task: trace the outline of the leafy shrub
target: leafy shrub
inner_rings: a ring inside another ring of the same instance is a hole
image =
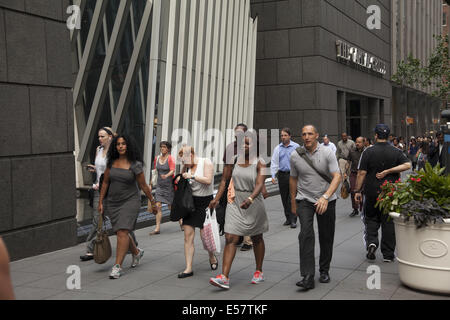
[[[408,177],[406,181],[397,180],[394,184],[386,180],[381,187],[381,192],[374,207],[378,207],[383,213],[395,212],[399,213],[408,221],[410,217],[414,217],[415,224],[419,227],[425,226],[429,223],[442,223],[443,219],[450,218],[450,175],[444,175],[444,168],[440,168],[439,164],[434,168],[427,162],[425,168],[420,170],[416,175]]]

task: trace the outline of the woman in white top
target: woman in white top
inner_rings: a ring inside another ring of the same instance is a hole
[[[214,180],[213,171],[213,164],[208,158],[200,158],[195,155],[194,147],[185,146],[180,150],[179,155],[183,163],[182,174],[183,178],[190,180],[191,186],[193,192],[194,204],[196,209],[195,212],[184,218],[183,223],[185,238],[184,244],[186,267],[184,271],[178,275],[178,278],[185,278],[193,275],[192,264],[193,266],[195,227],[200,228],[201,234],[206,216],[206,210],[210,202],[213,198],[213,184]],[[218,261],[213,252],[208,252],[210,265],[212,270],[216,270],[218,266]]]
[[[94,199],[93,203],[95,207],[93,212],[92,227],[90,232],[86,240],[87,242],[87,252],[84,256],[80,256],[81,261],[88,261],[93,259],[93,255],[95,239],[98,223],[98,212],[97,208],[99,197],[99,181],[101,176],[106,169],[107,159],[106,159],[109,147],[115,135],[111,128],[107,127],[102,127],[98,132],[98,137],[99,145],[96,150],[95,165],[88,164],[87,169],[92,173],[96,172],[96,179],[91,187],[94,191]]]

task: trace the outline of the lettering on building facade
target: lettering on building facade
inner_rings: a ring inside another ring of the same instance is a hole
[[[387,67],[385,62],[378,58],[360,49],[341,40],[336,40],[337,54],[337,58],[342,62],[349,64],[353,64],[357,66],[366,71],[370,71],[374,72],[379,75],[384,76],[387,72]]]

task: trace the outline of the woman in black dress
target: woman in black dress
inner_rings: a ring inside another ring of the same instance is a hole
[[[136,222],[141,204],[141,200],[139,188],[144,191],[149,200],[154,204],[154,200],[151,194],[151,188],[146,184],[143,169],[141,157],[134,140],[126,135],[119,135],[114,139],[108,152],[108,161],[101,190],[98,211],[102,214],[105,212],[111,220],[113,231],[117,236],[117,241],[116,260],[110,275],[110,279],[118,279],[122,273],[122,264],[127,251],[130,250],[133,256],[132,267],[136,267],[139,263],[144,253],[142,249],[137,248],[129,233],[135,230]]]

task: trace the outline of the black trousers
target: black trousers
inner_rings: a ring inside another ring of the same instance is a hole
[[[300,220],[301,228],[299,236],[300,268],[301,277],[315,274],[315,236],[313,224],[314,220],[315,210],[314,204],[305,200],[297,201],[297,211]],[[332,256],[335,230],[336,212],[336,200],[329,202],[327,210],[323,215],[317,215],[320,249],[319,272],[329,272]]]
[[[291,202],[289,186],[290,173],[286,172],[278,171],[277,176],[280,193],[286,219],[286,221],[288,221],[292,223],[296,223],[297,219],[297,217],[291,213],[291,207],[290,200]]]
[[[377,208],[375,208],[376,198],[370,197],[365,197],[363,214],[364,216],[363,220],[365,225],[365,238],[367,249],[370,244],[374,244],[379,247],[378,231],[381,225],[381,251],[384,258],[391,259],[395,257],[394,251],[396,246],[395,229],[393,220],[389,219],[389,215],[383,213]]]

